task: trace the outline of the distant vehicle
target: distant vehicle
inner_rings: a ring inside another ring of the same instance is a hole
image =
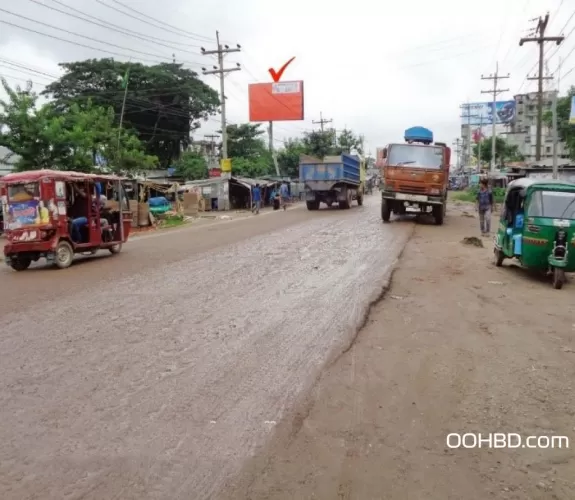
[[[404,135],[405,143],[389,144],[383,151],[383,175],[381,215],[384,222],[389,222],[391,214],[405,214],[408,210],[432,214],[437,225],[443,225],[446,210],[451,150],[443,143],[433,142],[433,134],[430,130],[423,127],[413,127],[406,130]]]
[[[300,156],[300,181],[305,187],[305,199],[308,210],[318,210],[321,202],[330,207],[337,202],[340,209],[350,209],[354,199],[360,207],[363,203],[365,191],[366,165],[365,160],[356,155],[343,154],[339,156],[326,156],[323,160],[305,155]]]

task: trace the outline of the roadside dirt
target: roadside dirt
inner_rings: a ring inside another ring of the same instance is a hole
[[[276,429],[276,437],[258,454],[229,489],[225,498],[268,499],[460,499],[575,499],[575,400],[573,389],[575,374],[575,278],[558,292],[547,282],[507,262],[499,269],[491,263],[492,242],[483,238],[484,248],[460,243],[466,237],[479,235],[478,224],[472,209],[461,206],[450,211],[444,227],[417,225],[383,301],[376,305],[352,347],[325,371],[308,400]],[[568,436],[570,449],[488,448],[486,443],[479,449],[449,448],[446,439],[449,433],[516,433],[522,436]]]

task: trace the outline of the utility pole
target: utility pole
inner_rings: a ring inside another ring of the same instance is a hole
[[[219,32],[216,31],[217,50],[206,50],[202,47],[200,52],[204,55],[217,55],[218,65],[212,67],[215,69],[207,71],[205,67],[202,70],[204,75],[218,75],[220,80],[221,117],[222,135],[222,159],[228,159],[226,117],[226,99],[224,85],[225,76],[229,73],[241,70],[240,64],[236,62],[236,67],[228,68],[224,68],[224,58],[227,54],[241,51],[241,46],[237,44],[236,48],[231,48],[227,45],[221,45],[219,37]]]
[[[553,150],[553,179],[558,179],[558,160],[557,155],[558,141],[557,118],[557,107],[558,91],[553,91],[552,106],[552,132],[553,144],[552,142]]]
[[[322,112],[320,112],[320,120],[318,121],[312,121],[313,124],[319,124],[321,129],[322,134],[324,131],[324,125],[330,123],[334,121],[331,119],[324,119],[323,116]]]
[[[455,145],[455,150],[457,157],[457,163],[456,168],[458,171],[461,167],[461,151],[462,153],[461,146],[461,139],[457,137],[453,143],[454,147]]]
[[[466,157],[466,161],[463,163],[471,164],[472,151],[471,140],[472,142],[471,127],[471,118],[475,119],[479,117],[478,115],[471,115],[471,106],[469,102],[465,104],[460,106],[461,109],[467,111],[459,117],[467,120],[467,139],[466,143],[467,148]]]
[[[536,149],[536,161],[541,161],[542,127],[543,106],[544,54],[544,46],[545,42],[554,42],[558,45],[564,40],[564,36],[545,36],[545,32],[549,21],[549,13],[547,13],[544,18],[539,18],[536,31],[537,36],[533,37],[525,37],[520,39],[519,44],[521,46],[527,42],[535,42],[539,44],[539,68],[538,75],[528,80],[538,80],[538,107],[537,126]]]
[[[276,173],[276,174],[279,178],[280,175],[279,166],[276,155],[274,146],[273,127],[273,121],[269,121],[269,127],[268,131],[269,137],[269,149],[274,165]]]
[[[497,80],[510,78],[510,75],[502,76],[498,75],[498,63],[496,63],[496,70],[494,74],[487,77],[481,76],[481,80],[493,80],[493,89],[491,90],[481,91],[482,94],[488,93],[492,94],[492,112],[491,116],[492,122],[492,136],[491,140],[492,144],[491,151],[491,156],[490,173],[493,175],[495,171],[496,159],[496,134],[497,116],[496,101],[497,97],[500,93],[509,91],[509,89],[498,89],[497,85],[499,81]]]

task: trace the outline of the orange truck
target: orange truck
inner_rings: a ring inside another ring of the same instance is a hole
[[[390,144],[383,150],[382,182],[380,187],[382,196],[381,207],[381,215],[384,222],[389,222],[392,213],[400,215],[413,212],[433,215],[436,225],[443,225],[446,210],[451,150],[446,144],[433,141],[433,134],[430,130],[423,127],[413,127],[406,130],[404,136],[405,142]]]

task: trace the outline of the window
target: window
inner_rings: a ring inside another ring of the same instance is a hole
[[[563,218],[575,218],[575,193],[567,192],[543,191],[537,191],[533,194],[528,210],[528,217]]]
[[[14,184],[8,185],[8,197],[10,201],[17,202],[31,201],[35,198],[39,198],[40,194],[40,190],[39,183],[23,183],[19,184]]]
[[[434,146],[429,146],[408,144],[404,145],[397,144],[390,146],[388,157],[388,164],[395,166],[406,166],[414,168],[440,169],[443,162],[443,148]]]

